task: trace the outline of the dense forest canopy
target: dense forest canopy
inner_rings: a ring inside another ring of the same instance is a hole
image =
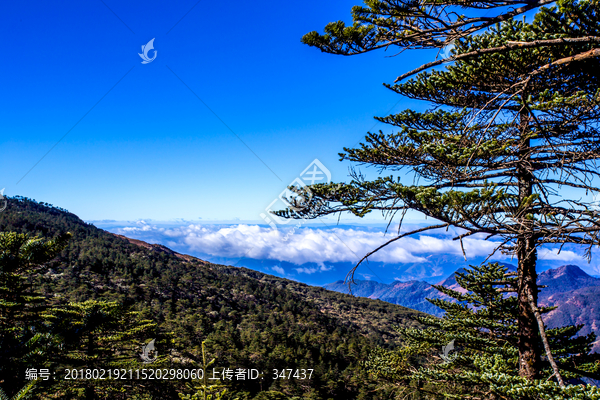
[[[37,369],[44,365],[58,373],[66,367],[87,368],[115,365],[142,365],[139,356],[142,346],[155,337],[160,366],[171,369],[202,365],[202,341],[209,358],[216,358],[214,368],[253,368],[265,372],[264,380],[227,381],[228,396],[250,399],[267,390],[282,392],[286,398],[355,398],[375,389],[376,383],[359,366],[375,346],[391,347],[398,335],[390,325],[419,326],[414,317],[420,313],[379,301],[351,297],[245,269],[212,264],[175,253],[160,245],[139,245],[88,224],[65,210],[24,198],[9,198],[8,208],[0,214],[0,231],[52,239],[69,232],[71,237],[57,256],[35,273],[25,277],[43,301],[46,317],[37,328],[49,336],[45,347],[63,350],[38,358]],[[182,379],[140,385],[115,382],[58,381],[41,383],[33,388],[36,398],[70,398],[75,395],[90,398],[127,398],[134,393],[141,398],[178,398],[177,393],[193,393]],[[26,386],[25,369],[34,367],[26,359],[12,363],[3,358],[0,364],[0,388],[11,395]],[[311,380],[274,379],[270,372],[275,368],[312,368],[314,372]],[[86,325],[86,316],[96,314],[89,322],[105,320],[102,326]],[[24,329],[21,340],[30,339],[35,334]],[[94,346],[88,355],[90,338]],[[377,394],[367,398],[385,398]]]

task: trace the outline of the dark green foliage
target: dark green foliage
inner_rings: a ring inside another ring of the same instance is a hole
[[[229,398],[227,388],[221,381],[209,381],[209,374],[204,374],[201,379],[197,379],[197,385],[188,384],[188,388],[192,393],[187,395],[180,393],[179,396],[182,400],[221,400]],[[213,366],[216,359],[213,359],[207,362],[205,347],[205,342],[202,342],[202,362],[201,366],[203,371],[209,371]]]
[[[367,0],[364,7],[353,7],[353,26],[346,26],[340,22],[328,24],[323,35],[313,32],[304,37],[305,42],[326,52],[350,55],[396,45],[401,51],[411,48],[441,48],[453,41],[454,47],[443,69],[431,70],[443,61],[433,61],[403,75],[386,87],[403,96],[427,102],[432,108],[423,112],[409,110],[377,119],[391,126],[390,132],[368,132],[364,143],[356,148],[345,148],[342,159],[391,171],[390,175],[370,180],[355,171],[349,184],[316,185],[298,190],[299,198],[310,198],[309,204],[276,212],[280,216],[291,218],[310,218],[344,212],[362,217],[371,212],[381,210],[390,220],[412,209],[434,220],[432,224],[397,236],[364,257],[358,264],[382,248],[406,236],[440,228],[459,227],[458,241],[473,235],[497,239],[495,251],[513,255],[518,261],[516,287],[519,375],[532,381],[543,378],[541,343],[546,341],[538,310],[536,276],[537,250],[540,246],[573,244],[586,246],[586,254],[591,258],[591,248],[600,243],[600,214],[590,199],[590,193],[598,193],[600,150],[600,71],[599,64],[600,20],[598,0],[559,0],[553,8],[542,8],[542,1],[531,1],[521,8],[500,9],[504,6],[518,6],[519,2],[480,2]],[[539,7],[533,23],[517,21],[512,16]],[[414,176],[412,183],[404,182],[403,170]],[[476,9],[486,9],[485,18],[473,14]],[[554,367],[559,386],[563,384],[559,371]],[[552,365],[552,354],[545,352]]]
[[[63,305],[59,303],[49,308],[41,315],[45,321],[46,329],[61,345],[59,351],[48,355],[46,366],[51,366],[52,371],[63,371],[67,369],[141,369],[146,367],[139,359],[140,348],[147,338],[154,338],[159,347],[168,346],[171,342],[169,335],[159,332],[157,324],[150,320],[140,318],[139,312],[132,311],[118,303],[99,300],[89,300],[82,302],[72,302]],[[127,398],[135,394],[144,395],[151,399],[150,394],[175,396],[175,389],[166,387],[160,382],[147,382],[142,390],[138,387],[132,387],[128,382],[93,380],[86,379],[70,381],[62,380],[53,383],[41,382],[45,389],[51,394],[48,398],[68,398],[72,396],[89,399],[104,398],[112,399]],[[153,364],[153,368],[164,368],[173,367],[166,356],[161,356]]]
[[[44,268],[40,265],[49,261],[64,248],[70,235],[66,233],[59,236],[54,240],[45,241],[39,238],[11,232],[1,232],[0,237],[0,385],[7,393],[14,393],[24,385],[17,384],[23,380],[19,377],[24,374],[27,363],[36,363],[43,359],[47,346],[54,347],[49,336],[43,334],[42,327],[42,322],[38,315],[45,309],[44,296],[34,290],[32,285],[28,280],[32,275],[44,273]]]
[[[403,382],[402,392],[430,399],[463,398],[510,399],[600,399],[600,391],[595,387],[574,385],[561,389],[550,379],[530,381],[518,376],[518,332],[517,325],[518,307],[517,298],[510,294],[515,282],[514,274],[509,274],[506,268],[496,263],[472,268],[464,273],[457,273],[457,282],[465,291],[458,291],[439,286],[435,287],[456,301],[435,299],[430,301],[446,312],[443,318],[423,317],[418,318],[427,329],[396,328],[406,340],[406,346],[392,351],[379,350],[373,353],[367,365],[376,375],[395,383]],[[565,378],[574,379],[585,376],[597,378],[600,371],[600,355],[590,353],[591,347],[596,338],[594,334],[575,337],[582,326],[569,326],[547,331],[551,348]],[[542,372],[547,378],[552,376],[550,365],[546,362]]]
[[[114,329],[113,321],[119,320],[119,326],[134,328],[151,329],[149,320],[157,324],[155,332],[147,334],[146,339],[163,336],[173,341],[159,343],[159,354],[167,356],[166,365],[200,366],[203,340],[210,358],[216,358],[214,368],[256,368],[264,374],[264,379],[251,381],[225,381],[231,395],[243,397],[243,392],[252,397],[271,388],[289,397],[309,395],[314,399],[351,398],[375,388],[376,382],[370,379],[358,365],[376,345],[389,346],[398,336],[390,327],[392,323],[410,326],[418,326],[414,317],[420,313],[379,301],[351,297],[245,269],[210,264],[192,257],[177,254],[161,246],[129,241],[85,223],[74,215],[24,198],[11,198],[6,211],[0,214],[0,229],[49,237],[68,231],[73,234],[68,246],[52,261],[47,263],[48,273],[37,277],[35,283],[55,308],[53,322],[70,315],[75,325],[84,323],[82,309],[94,306],[99,313],[116,316],[95,332],[92,328],[96,364],[118,351],[134,356],[135,343],[141,346],[140,336],[125,336],[123,345],[120,340],[107,343],[102,338]],[[311,381],[273,379],[273,368],[309,368],[315,370]],[[67,348],[70,358],[85,355],[87,340],[64,339],[73,346]],[[54,324],[65,338],[72,333],[67,324]],[[167,382],[177,390],[186,394],[185,382]],[[170,398],[166,388],[156,387],[155,392],[167,393],[156,398]],[[106,395],[105,388],[99,387],[99,395]]]

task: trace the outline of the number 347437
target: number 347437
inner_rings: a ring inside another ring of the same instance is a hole
[[[311,379],[314,369],[273,369],[273,379]]]

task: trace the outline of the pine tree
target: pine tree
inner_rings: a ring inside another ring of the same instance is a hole
[[[129,355],[136,359],[144,340],[157,336],[157,325],[154,321],[142,318],[139,312],[130,310],[117,302],[101,300],[88,300],[84,302],[74,302],[64,305],[58,305],[46,310],[43,315],[50,333],[59,336],[64,344],[63,353],[59,359],[64,363],[74,363],[71,367],[91,366],[108,366],[117,359],[122,359],[124,355]]]
[[[459,291],[440,286],[434,286],[448,298],[428,300],[445,311],[443,318],[429,317],[419,318],[427,329],[397,328],[405,340],[403,347],[392,351],[380,350],[372,354],[366,365],[374,374],[395,383],[403,382],[403,395],[426,393],[426,398],[457,399],[481,398],[493,399],[600,399],[600,390],[594,386],[568,385],[562,388],[554,382],[546,379],[530,381],[516,374],[518,361],[518,299],[513,294],[518,282],[514,273],[509,273],[507,268],[497,263],[471,267],[466,273],[456,273],[456,281],[465,291]],[[598,378],[600,370],[600,355],[590,353],[596,334],[575,337],[582,325],[547,330],[549,346],[565,377],[574,381],[581,377]],[[546,375],[551,376],[553,371],[549,363],[545,362],[542,368]],[[540,309],[542,314],[553,308]]]
[[[125,398],[131,395],[132,390],[125,390],[120,381],[95,381],[90,379],[68,380],[60,379],[25,381],[27,369],[47,369],[61,377],[65,372],[65,368],[84,370],[96,368],[130,369],[142,365],[138,360],[142,341],[153,336],[164,344],[172,341],[168,335],[157,332],[157,324],[141,317],[139,312],[133,311],[116,302],[89,300],[81,303],[51,304],[46,297],[35,291],[34,283],[46,269],[45,265],[59,254],[67,245],[72,234],[63,234],[52,240],[47,240],[22,234],[9,232],[0,234],[0,397],[29,398],[35,394],[35,398],[56,398],[68,393],[83,398]],[[164,364],[168,357],[162,356],[152,365],[157,368]],[[153,387],[151,391],[162,391]]]
[[[219,379],[216,383],[208,384],[208,375],[209,367],[213,366],[216,360],[215,358],[207,362],[206,360],[205,341],[202,341],[201,347],[202,351],[202,377],[196,380],[195,384],[188,384],[188,389],[194,393],[190,394],[179,394],[180,399],[185,400],[223,400],[230,398],[226,386],[222,384]]]
[[[409,49],[439,49],[451,45],[460,39],[480,33],[496,24],[510,20],[532,10],[542,10],[541,14],[547,11],[544,6],[557,4],[561,13],[567,18],[562,19],[563,25],[557,27],[569,32],[570,23],[579,23],[577,15],[584,9],[592,18],[586,21],[594,25],[593,15],[599,4],[598,0],[569,0],[565,1],[543,0],[502,0],[490,2],[463,0],[438,0],[434,2],[423,0],[364,0],[365,6],[356,6],[352,8],[353,25],[348,26],[341,20],[327,24],[322,35],[315,31],[306,34],[302,39],[303,42],[324,52],[348,56],[398,47],[400,52]],[[600,44],[600,36],[597,29],[593,29],[577,34],[566,34],[559,37],[538,37],[537,40],[524,42],[506,42],[497,47],[474,49],[470,52],[446,56],[421,66],[397,78],[396,82],[429,68],[440,65],[450,60],[476,57],[482,54],[505,52],[517,47],[535,48],[540,47],[572,47],[573,55],[548,61],[544,68],[600,56],[600,48],[588,48]]]
[[[377,119],[396,128],[392,133],[368,133],[365,143],[355,149],[345,148],[342,159],[395,171],[407,169],[414,175],[416,184],[405,186],[395,174],[370,181],[355,173],[350,184],[314,185],[300,192],[299,200],[289,199],[295,211],[285,210],[276,213],[287,218],[307,218],[348,211],[360,217],[379,209],[390,218],[414,209],[440,223],[400,235],[365,256],[361,262],[377,251],[403,237],[434,229],[454,226],[464,231],[456,240],[478,234],[501,239],[496,250],[515,255],[518,260],[518,346],[520,375],[529,379],[540,379],[541,359],[538,343],[545,336],[536,315],[537,299],[536,273],[537,249],[541,245],[573,243],[590,247],[599,243],[600,215],[590,201],[579,200],[600,189],[592,182],[598,177],[600,96],[597,85],[600,72],[593,47],[600,35],[597,1],[560,0],[555,8],[541,10],[532,24],[510,20],[479,35],[471,35],[492,21],[505,20],[507,15],[481,19],[452,16],[452,3],[443,1],[429,6],[420,1],[374,1],[367,1],[368,8],[353,8],[355,25],[349,28],[339,23],[327,25],[326,35],[308,34],[303,41],[331,53],[354,54],[395,44],[403,48],[443,46],[448,38],[458,36],[452,56],[454,62],[441,71],[421,72],[412,80],[385,86],[399,94],[432,103],[437,108],[426,112],[407,111]],[[466,8],[495,8],[507,3],[463,2]],[[560,198],[563,187],[582,192],[566,199]],[[465,27],[468,21],[481,24],[470,30]],[[444,17],[456,19],[450,25],[443,25]],[[530,2],[531,7],[539,7],[542,2]],[[441,12],[436,23],[435,9]]]
[[[44,271],[44,264],[52,259],[65,248],[71,234],[64,234],[52,240],[45,241],[40,238],[9,232],[2,232],[0,236],[0,384],[7,396],[18,392],[24,385],[25,369],[31,364],[43,360],[48,349],[56,346],[49,336],[40,331],[42,322],[38,315],[45,309],[45,297],[34,291],[30,281],[31,277]]]
[[[42,315],[48,332],[62,344],[59,352],[47,358],[53,370],[64,375],[66,369],[81,371],[100,369],[116,371],[140,370],[147,367],[140,357],[143,346],[149,339],[154,339],[159,349],[168,349],[173,344],[172,335],[160,332],[156,322],[142,317],[140,311],[134,311],[117,302],[101,300],[88,300],[83,302],[73,302],[49,307]],[[91,379],[59,380],[45,387],[44,393],[50,398],[54,396],[70,396],[75,395],[79,398],[90,399],[108,399],[129,398],[134,394],[151,397],[150,393],[170,392],[173,396],[175,388],[168,388],[169,381],[153,380],[141,386],[137,385],[132,386],[128,380],[120,380],[114,379]],[[168,355],[158,351],[155,359],[151,364],[152,369],[173,368]]]
[[[23,400],[30,399],[32,395],[32,390],[35,385],[36,385],[37,381],[34,380],[30,382],[20,390],[12,397],[8,397],[8,396],[1,388],[0,391],[0,400]]]

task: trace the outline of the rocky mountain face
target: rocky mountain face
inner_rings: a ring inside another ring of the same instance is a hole
[[[558,268],[545,271],[538,275],[538,284],[548,286],[542,289],[539,296],[539,304],[543,306],[553,306],[558,307],[543,317],[548,327],[553,328],[568,325],[584,325],[579,334],[584,335],[593,332],[600,338],[600,279],[589,275],[575,265],[566,265]],[[600,340],[595,343],[594,350],[600,353]]]
[[[554,294],[568,292],[588,287],[596,286],[600,286],[600,278],[592,277],[575,265],[565,265],[555,269],[550,269],[539,274],[538,277],[538,284],[549,286],[543,289],[539,296],[543,296],[546,298]]]

